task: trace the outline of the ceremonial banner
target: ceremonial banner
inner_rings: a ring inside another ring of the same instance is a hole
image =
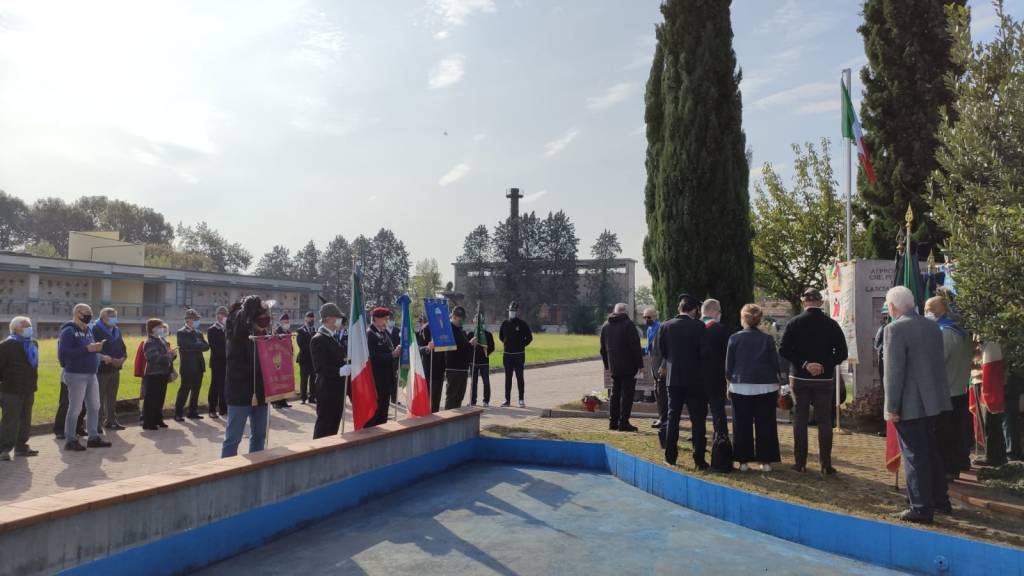
[[[409,382],[406,387],[406,391],[408,407],[408,415],[414,417],[425,416],[431,414],[429,383],[425,376],[423,365],[418,349],[409,354],[410,365],[408,371]]]
[[[377,409],[377,394],[372,370],[370,365],[367,338],[367,325],[361,287],[362,273],[357,269],[353,271],[352,284],[351,315],[348,349],[351,362],[351,390],[353,423],[356,430],[362,429],[368,421],[374,417]]]
[[[255,341],[262,374],[265,399],[269,402],[289,398],[294,394],[295,388],[294,370],[292,360],[294,356],[292,339],[290,335],[259,338]]]
[[[424,303],[427,317],[435,352],[440,352],[456,350],[457,346],[451,324],[449,311],[446,299],[424,299]]]
[[[400,348],[401,352],[400,357],[399,386],[405,386],[409,383],[410,365],[410,350],[414,347],[415,337],[415,333],[410,308],[411,299],[407,294],[403,294],[396,300],[396,304],[400,306],[401,312],[402,322],[400,330]]]

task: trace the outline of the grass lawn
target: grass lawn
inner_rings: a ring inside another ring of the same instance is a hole
[[[56,339],[40,340],[40,360],[39,381],[33,409],[33,424],[52,422],[58,407],[60,389],[59,380],[61,371],[57,358]],[[538,334],[528,350],[527,359],[528,364],[533,364],[558,360],[583,358],[596,356],[599,352],[597,336]],[[121,373],[118,399],[138,399],[141,380],[133,376],[134,356],[142,337],[125,337],[129,359]],[[491,367],[502,367],[501,341],[497,341],[495,353],[490,357]],[[167,405],[172,407],[180,384],[176,381],[168,386]],[[210,375],[207,371],[201,392],[200,403],[205,404]],[[298,367],[296,366],[296,382],[298,382]]]

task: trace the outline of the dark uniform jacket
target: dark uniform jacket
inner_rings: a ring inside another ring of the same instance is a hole
[[[446,370],[453,370],[468,371],[470,367],[473,357],[473,352],[472,347],[469,343],[469,335],[460,327],[453,324],[452,329],[457,349],[445,352]]]
[[[392,353],[395,347],[391,335],[387,329],[378,331],[372,324],[367,330],[366,334],[371,365],[376,386],[380,389],[389,389],[395,377],[394,364]]]
[[[492,332],[484,331],[486,341],[484,345],[476,346],[474,351],[475,355],[474,362],[476,366],[486,366],[490,363],[488,357],[492,354],[495,349],[495,344]]]
[[[211,366],[224,366],[226,363],[226,336],[224,327],[215,323],[208,328],[207,333],[207,338],[210,349],[210,355],[209,362]]]
[[[245,310],[241,309],[235,312],[227,326],[227,358],[225,390],[226,403],[230,405],[243,406],[251,406],[255,395],[259,405],[266,405],[266,399],[264,394],[262,372],[257,362],[255,344],[249,337],[252,332],[245,315]]]
[[[791,375],[801,379],[832,381],[835,376],[835,367],[847,359],[848,352],[845,335],[837,322],[828,317],[821,308],[809,308],[802,313],[789,321],[784,331],[780,348],[780,354],[791,362]],[[821,363],[825,371],[819,376],[812,376],[804,367],[809,363]]]
[[[201,373],[205,372],[206,364],[203,352],[209,351],[210,347],[200,332],[186,327],[184,327],[177,331],[177,345],[179,353],[180,363],[180,369],[183,374]]]
[[[317,333],[316,329],[304,324],[297,330],[296,338],[298,349],[298,353],[296,359],[297,364],[307,370],[311,369],[315,370],[311,355],[311,340]]]
[[[339,375],[340,368],[344,365],[347,355],[347,347],[333,334],[324,326],[315,335],[310,338],[308,353],[320,387],[336,387],[339,391],[343,390],[345,385],[344,378]]]
[[[499,330],[499,338],[503,343],[505,353],[519,353],[524,352],[526,347],[532,342],[533,337],[532,332],[528,324],[519,317],[503,321]]]
[[[716,321],[712,321],[706,324],[706,356],[707,364],[705,368],[707,375],[707,391],[709,395],[724,396],[727,388],[726,361],[727,352],[730,338],[735,332],[731,327]]]
[[[430,374],[434,375],[433,381],[437,382],[444,377],[445,365],[445,353],[432,353],[426,348],[432,337],[429,325],[424,325],[421,329],[416,332],[416,337],[423,362],[424,370],[430,382]]]
[[[687,315],[679,315],[661,325],[656,341],[666,365],[667,373],[666,385],[680,387],[704,387],[706,376],[704,369],[704,357],[707,353],[706,340],[706,329],[704,323]]]
[[[0,393],[13,394],[29,394],[37,391],[38,368],[33,366],[29,362],[22,342],[9,338],[0,342]],[[34,341],[32,345],[38,350],[38,342]]]
[[[610,370],[613,376],[635,376],[643,366],[643,353],[637,328],[627,314],[611,314],[601,329],[600,336],[600,352],[605,369]]]
[[[127,350],[120,329],[116,326],[112,327],[110,331],[103,325],[102,321],[96,321],[91,328],[95,342],[105,341],[101,350],[101,354],[107,355],[113,359],[127,358]],[[107,363],[101,362],[98,369],[98,373],[107,373],[120,371],[122,367]]]

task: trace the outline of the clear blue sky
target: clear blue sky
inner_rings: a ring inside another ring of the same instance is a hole
[[[387,225],[406,243],[414,259],[437,257],[447,278],[466,232],[479,223],[493,224],[508,214],[504,190],[516,185],[526,193],[525,209],[545,213],[563,208],[576,223],[583,258],[603,227],[619,233],[625,255],[642,261],[644,164],[643,92],[660,15],[657,0],[527,0],[307,1],[21,2],[0,0],[0,188],[25,199],[103,194],[156,208],[174,223],[206,221],[259,256],[277,243],[295,250],[312,237],[321,247],[338,232],[350,239]],[[734,43],[743,72],[744,127],[754,156],[753,173],[766,161],[790,174],[790,143],[832,138],[839,155],[839,70],[864,65],[858,2],[831,0],[738,0],[733,3]],[[975,2],[977,38],[991,37],[992,10],[987,2]],[[1010,13],[1019,15],[1019,0],[1007,3]]]

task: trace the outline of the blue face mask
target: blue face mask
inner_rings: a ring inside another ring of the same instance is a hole
[[[22,333],[21,334],[22,338],[28,339],[32,339],[34,334],[33,327],[29,326],[22,329]]]
[[[194,320],[193,323],[193,329],[198,330],[200,329],[201,324],[200,320]]]
[[[117,325],[117,317],[115,316],[109,316],[106,321],[108,325],[113,327]]]

